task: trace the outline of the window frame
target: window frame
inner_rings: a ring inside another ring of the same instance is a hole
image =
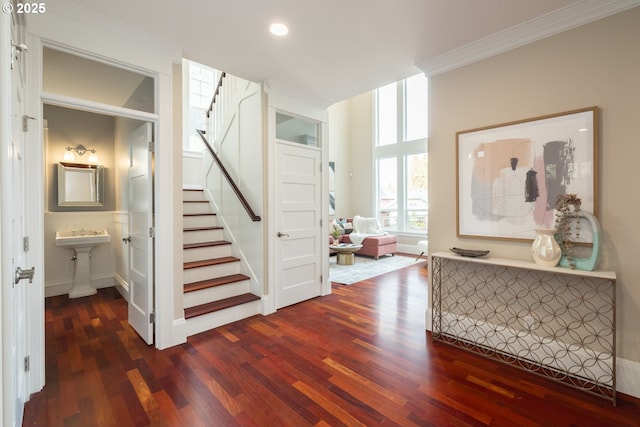
[[[197,158],[202,158],[204,151],[204,145],[199,149],[194,149],[191,144],[192,137],[195,137],[190,131],[192,118],[191,116],[192,112],[191,97],[192,88],[191,69],[195,67],[208,70],[213,72],[213,78],[212,82],[213,90],[215,90],[215,85],[220,72],[218,70],[190,60],[184,59],[183,62],[182,79],[183,87],[182,93],[183,97],[183,156]],[[207,109],[202,109],[194,106],[193,110],[198,110],[206,117]],[[205,124],[202,129],[206,128],[206,118],[205,117]],[[208,101],[213,97],[213,92]],[[201,79],[199,81],[205,81]]]
[[[397,134],[395,143],[380,145],[379,140],[380,119],[379,114],[379,89],[374,92],[374,130],[373,153],[373,166],[375,183],[374,196],[374,210],[377,216],[382,222],[380,202],[380,179],[379,160],[392,158],[396,158],[396,179],[397,187],[396,191],[397,223],[395,228],[382,227],[387,231],[400,235],[415,236],[423,236],[429,230],[420,231],[410,230],[407,208],[408,200],[407,163],[410,155],[428,155],[428,123],[425,137],[406,141],[407,127],[407,111],[406,78],[394,83],[396,87],[396,128]]]

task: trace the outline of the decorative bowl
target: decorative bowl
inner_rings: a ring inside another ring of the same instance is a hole
[[[458,248],[454,247],[449,250],[459,255],[466,257],[481,257],[486,255],[491,251],[487,250],[480,250],[466,249]]]

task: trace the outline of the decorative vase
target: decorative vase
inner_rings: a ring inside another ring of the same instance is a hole
[[[600,223],[594,215],[588,212],[581,211],[581,212],[575,215],[577,219],[583,218],[587,220],[592,230],[592,236],[593,240],[591,253],[589,257],[582,258],[574,257],[569,260],[566,256],[562,256],[559,263],[560,267],[565,267],[588,271],[592,271],[596,269],[599,263],[601,248],[600,242],[601,228]]]
[[[554,236],[555,234],[555,229],[536,229],[537,234],[531,248],[531,253],[536,264],[543,266],[551,267],[557,265],[562,255],[561,249]]]

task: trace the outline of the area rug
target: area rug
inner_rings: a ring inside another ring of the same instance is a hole
[[[330,267],[329,275],[331,281],[340,284],[348,285],[398,269],[420,262],[427,262],[423,259],[416,261],[416,257],[396,256],[385,256],[381,257],[377,260],[371,257],[361,256],[355,255],[355,264],[351,265],[337,265],[336,256],[330,256]]]

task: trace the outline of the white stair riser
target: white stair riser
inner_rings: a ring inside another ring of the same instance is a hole
[[[185,293],[183,299],[184,307],[187,308],[239,295],[250,292],[250,280],[245,280],[243,281],[231,283],[197,291],[189,292]]]
[[[248,303],[204,315],[186,319],[185,331],[187,337],[227,324],[259,314],[261,309],[261,301],[257,300]]]
[[[200,216],[183,216],[183,228],[204,227],[210,227],[217,226],[217,220],[216,215],[204,215]]]
[[[184,203],[183,206],[183,213],[187,214],[210,213],[212,213],[211,208],[209,203]]]
[[[186,337],[193,335],[239,320],[261,313],[261,301],[258,300],[186,320]],[[241,281],[192,292],[184,293],[183,306],[187,308],[249,292],[251,284],[249,280]],[[183,275],[183,283],[191,283],[240,273],[241,262],[231,262],[209,266],[184,270]],[[200,261],[230,256],[232,251],[229,244],[183,250],[184,262]],[[183,201],[200,201],[204,203],[183,203],[183,214],[204,214],[213,212],[202,191],[183,191]],[[183,232],[183,243],[189,244],[219,241],[224,239],[224,230],[209,230],[187,231]],[[215,227],[219,224],[215,215],[183,217],[183,228]]]
[[[186,201],[201,200],[205,200],[204,193],[203,191],[183,191],[183,200]]]
[[[212,230],[184,231],[183,235],[183,243],[186,244],[199,243],[217,241],[223,240],[224,238],[223,229],[214,229]]]
[[[231,244],[225,244],[223,245],[211,246],[199,248],[187,249],[183,250],[183,261],[186,262],[198,261],[223,257],[230,256],[231,254]]]
[[[187,269],[183,271],[183,283],[190,283],[236,274],[240,273],[240,262],[230,262],[226,263],[203,267]]]

